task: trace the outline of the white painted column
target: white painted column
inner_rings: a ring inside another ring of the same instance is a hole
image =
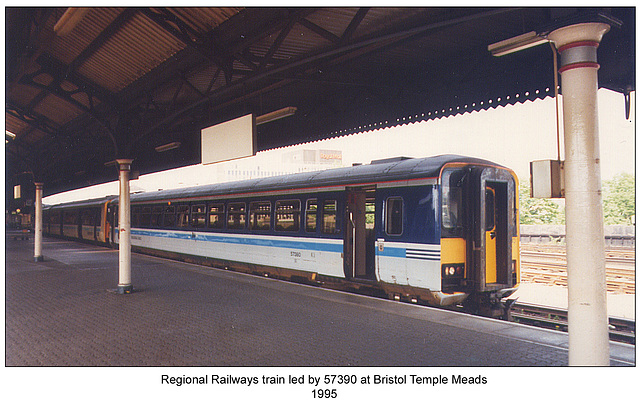
[[[117,292],[121,294],[131,293],[133,290],[131,278],[131,238],[130,191],[129,176],[132,160],[128,159],[118,159],[117,161],[119,168],[119,216],[118,220],[119,234],[119,280]]]
[[[565,145],[565,161],[564,165],[566,209],[566,237],[568,281],[569,365],[609,365],[610,361],[607,310],[603,216],[600,165],[597,101],[598,80],[597,75],[599,66],[597,62],[596,50],[603,36],[609,29],[608,25],[601,23],[584,23],[560,28],[550,33],[548,38],[555,43],[561,57],[561,68]]]
[[[34,258],[35,262],[39,262],[43,261],[42,249],[43,229],[43,212],[42,203],[43,187],[43,183],[34,183],[35,187],[35,211],[34,244]]]

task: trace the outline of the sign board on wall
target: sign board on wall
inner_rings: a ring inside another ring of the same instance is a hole
[[[255,155],[257,150],[256,127],[254,115],[250,114],[245,116],[203,129],[201,131],[201,153],[203,165],[229,160],[241,158]]]

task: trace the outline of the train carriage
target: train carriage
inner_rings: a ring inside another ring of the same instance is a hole
[[[461,305],[475,312],[496,316],[508,314],[508,296],[516,290],[519,280],[519,267],[517,178],[512,171],[485,160],[451,155],[443,155],[421,159],[400,158],[376,161],[366,165],[172,190],[131,195],[131,243],[134,250],[248,272],[290,279],[300,279],[333,287],[382,293],[393,298],[444,306]],[[118,245],[117,198],[98,204],[107,219],[101,221],[104,240]],[[78,205],[68,205],[65,210],[78,209]]]
[[[110,202],[117,197],[112,196],[102,198],[89,200],[79,201],[57,205],[43,207],[43,231],[45,235],[60,236],[65,238],[81,240],[94,243],[105,244],[109,244],[109,240],[108,235],[110,226],[107,220],[107,208]]]

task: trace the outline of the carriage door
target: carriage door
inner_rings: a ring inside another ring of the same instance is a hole
[[[485,202],[484,200],[485,211],[485,280],[487,284],[496,283],[496,239],[497,235],[495,219],[496,214],[495,207],[495,190],[488,182],[485,191]]]
[[[346,196],[344,243],[344,273],[347,278],[354,278],[375,280],[375,251],[374,247],[375,233],[375,188],[347,188]]]
[[[509,279],[511,264],[511,234],[513,230],[510,223],[510,216],[512,209],[509,205],[514,204],[513,195],[509,196],[509,185],[513,185],[513,178],[503,170],[475,168],[472,173],[476,178],[471,180],[477,191],[472,191],[475,205],[473,213],[473,237],[471,253],[475,276],[475,281],[481,291],[494,288],[501,284],[509,284]]]

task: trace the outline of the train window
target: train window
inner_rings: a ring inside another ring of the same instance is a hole
[[[366,200],[365,209],[365,228],[368,230],[373,230],[375,227],[375,203],[373,199],[368,199]]]
[[[275,206],[275,229],[279,231],[299,231],[300,227],[300,200],[286,200],[284,201],[276,201]]]
[[[161,225],[161,220],[162,216],[163,208],[162,206],[154,206],[151,211],[150,224],[151,227],[160,227]]]
[[[403,228],[403,202],[402,198],[398,197],[391,197],[386,200],[385,215],[385,230],[388,235],[398,235],[402,234]]]
[[[230,203],[228,206],[228,229],[244,229],[246,220],[246,208],[244,203]]]
[[[224,227],[224,214],[225,210],[224,208],[224,204],[209,204],[209,228],[217,228],[219,229]]]
[[[94,226],[95,224],[94,210],[83,210],[81,214],[81,224],[84,226]]]
[[[139,207],[134,207],[132,208],[131,209],[130,222],[130,226],[132,227],[136,227],[139,225],[141,208]]]
[[[63,214],[63,223],[67,225],[76,225],[78,222],[78,216],[77,211],[65,211]]]
[[[178,205],[176,209],[176,226],[179,227],[187,227],[189,224],[189,206],[187,205]]]
[[[95,211],[95,225],[97,226],[101,226],[102,222],[102,210],[100,209]]]
[[[305,224],[305,230],[308,232],[315,232],[317,227],[317,214],[318,204],[317,199],[309,199],[306,204],[306,208],[305,215],[306,219]]]
[[[206,223],[206,208],[204,204],[199,205],[192,205],[191,210],[191,226],[199,228],[201,227],[205,227]]]
[[[442,224],[444,228],[451,229],[459,228],[461,226],[460,217],[461,200],[462,194],[461,188],[455,187],[443,186],[442,191],[443,195],[442,204]]]
[[[490,231],[494,228],[495,224],[495,213],[494,215],[495,207],[494,208],[495,200],[495,195],[493,189],[485,189],[485,230]]]
[[[149,227],[151,222],[151,208],[150,206],[146,206],[141,208],[139,224],[139,226],[144,227]]]
[[[323,205],[322,228],[322,232],[326,234],[332,234],[337,232],[336,224],[337,208],[337,200],[325,200]]]
[[[250,229],[255,230],[270,230],[271,210],[271,203],[267,201],[266,202],[262,202],[254,202],[250,203],[249,208],[249,213],[250,217],[249,219]]]
[[[175,214],[175,206],[167,205],[169,206],[165,206],[164,211],[163,227],[171,227],[175,226],[176,219]]]

